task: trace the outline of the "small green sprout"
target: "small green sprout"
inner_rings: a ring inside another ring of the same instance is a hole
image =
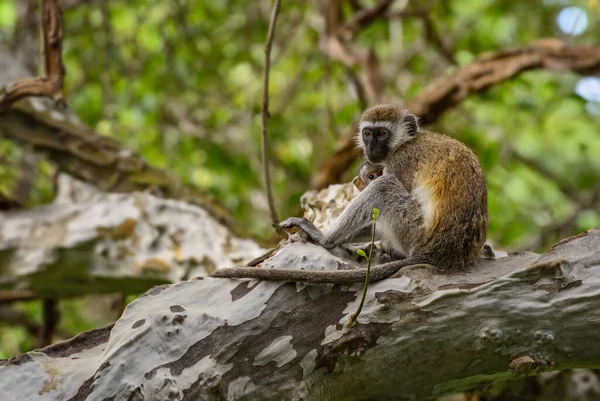
[[[351,328],[356,324],[356,320],[360,313],[363,307],[365,300],[369,281],[370,275],[371,259],[373,251],[374,246],[376,225],[377,218],[380,212],[378,208],[372,208],[372,217],[373,221],[372,230],[372,235],[369,253],[368,257],[365,252],[361,249],[357,251],[358,255],[359,255],[367,259],[367,267],[365,280],[362,297],[358,308],[356,312],[350,316],[349,324]]]

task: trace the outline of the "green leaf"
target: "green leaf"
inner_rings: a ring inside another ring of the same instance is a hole
[[[363,257],[367,258],[367,256],[365,252],[361,249],[357,251],[358,255],[359,255]]]
[[[4,1],[0,1],[0,28],[13,28],[17,19],[16,2]]]
[[[372,217],[375,221],[380,212],[378,208],[373,208],[372,211],[373,214]]]

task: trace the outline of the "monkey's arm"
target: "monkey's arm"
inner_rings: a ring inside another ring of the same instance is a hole
[[[295,217],[291,217],[280,223],[280,228],[287,229],[298,228],[307,234],[309,240],[320,245],[323,242],[324,236],[321,230],[320,230],[310,221],[305,218]]]
[[[328,249],[351,242],[370,232],[372,223],[372,210],[377,207],[380,211],[380,220],[384,223],[388,220],[398,217],[398,211],[410,204],[410,195],[398,179],[391,175],[385,175],[368,185],[364,191],[354,198],[337,219],[328,227],[322,231],[316,228],[313,223],[304,218],[292,217],[282,222],[280,226],[285,229],[297,227],[306,233],[310,240]]]
[[[366,269],[350,270],[309,271],[305,270],[282,269],[240,268],[226,268],[224,269],[219,269],[209,275],[210,277],[227,278],[252,278],[273,281],[303,282],[314,283],[337,284],[348,284],[364,282],[366,275]],[[431,266],[431,261],[426,258],[421,256],[414,256],[406,259],[394,261],[379,265],[371,268],[370,279],[371,282],[376,282],[386,278],[394,274],[404,267],[409,266]]]
[[[391,175],[385,175],[370,184],[361,194],[352,201],[331,227],[322,232],[306,219],[294,218],[289,219],[282,223],[283,228],[299,227],[307,233],[312,240],[328,249],[351,241],[370,228],[372,223],[372,209],[376,207],[381,210],[377,221],[387,230],[395,226],[397,229],[388,234],[397,238],[407,237],[411,228],[416,230],[420,225],[420,212],[407,191],[397,178]],[[353,270],[312,271],[280,269],[233,268],[216,270],[211,276],[216,277],[239,278],[255,278],[268,280],[309,282],[314,283],[331,283],[346,284],[364,281],[367,269]],[[425,264],[431,264],[430,259],[423,255],[415,255],[406,259],[389,262],[373,267],[370,276],[372,281],[379,281],[394,274],[403,267],[410,265]],[[417,225],[411,224],[415,220]]]
[[[310,221],[305,218],[291,217],[280,223],[280,226],[285,229],[298,228],[307,234],[310,241],[329,249],[339,246],[351,254],[360,249],[364,249],[369,244],[354,247],[347,245],[333,243],[330,239],[326,238],[325,234],[320,230]],[[362,239],[368,236],[370,237],[370,227],[366,225],[363,230],[357,231],[354,239]]]

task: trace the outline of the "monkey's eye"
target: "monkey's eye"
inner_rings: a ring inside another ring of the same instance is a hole
[[[372,133],[370,130],[366,129],[364,130],[363,131],[363,136],[367,137],[367,138],[371,137]]]
[[[377,176],[381,176],[383,173],[383,171],[381,170],[377,172]]]
[[[374,174],[373,175],[372,173],[368,175],[368,177],[371,181],[372,180],[376,178]]]
[[[387,138],[388,134],[387,130],[381,129],[383,130],[378,131],[377,136],[379,139],[383,139]]]

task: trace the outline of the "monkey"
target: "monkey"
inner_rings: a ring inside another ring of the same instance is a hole
[[[335,221],[322,231],[305,218],[291,217],[279,224],[284,229],[298,228],[306,233],[311,241],[329,249],[365,235],[372,228],[371,212],[374,207],[380,210],[376,227],[378,236],[388,244],[395,253],[406,255],[405,259],[395,260],[371,267],[370,281],[374,282],[387,278],[407,266],[431,265],[441,272],[464,271],[479,259],[486,239],[488,226],[487,189],[482,169],[478,159],[468,147],[456,139],[419,128],[416,116],[397,105],[375,105],[362,113],[356,140],[370,163],[385,163],[385,173],[371,183],[355,197]],[[365,281],[367,269],[326,271],[313,271],[278,269],[231,268],[218,270],[212,273],[212,277],[251,278],[282,281],[347,284]]]
[[[362,163],[359,167],[358,171],[358,175],[352,181],[359,191],[363,191],[372,181],[378,178],[383,174],[384,170],[384,166],[381,164],[374,164],[367,161]]]
[[[380,164],[374,164],[368,161],[364,161],[359,167],[358,174],[352,181],[359,191],[363,191],[372,181],[382,176],[384,172],[384,165]],[[384,240],[381,245],[381,247],[388,256],[392,259],[404,258],[404,255],[398,253],[392,248],[386,246]],[[346,247],[351,251],[355,251],[359,249],[363,250],[366,253],[370,247],[370,243],[353,247]]]

